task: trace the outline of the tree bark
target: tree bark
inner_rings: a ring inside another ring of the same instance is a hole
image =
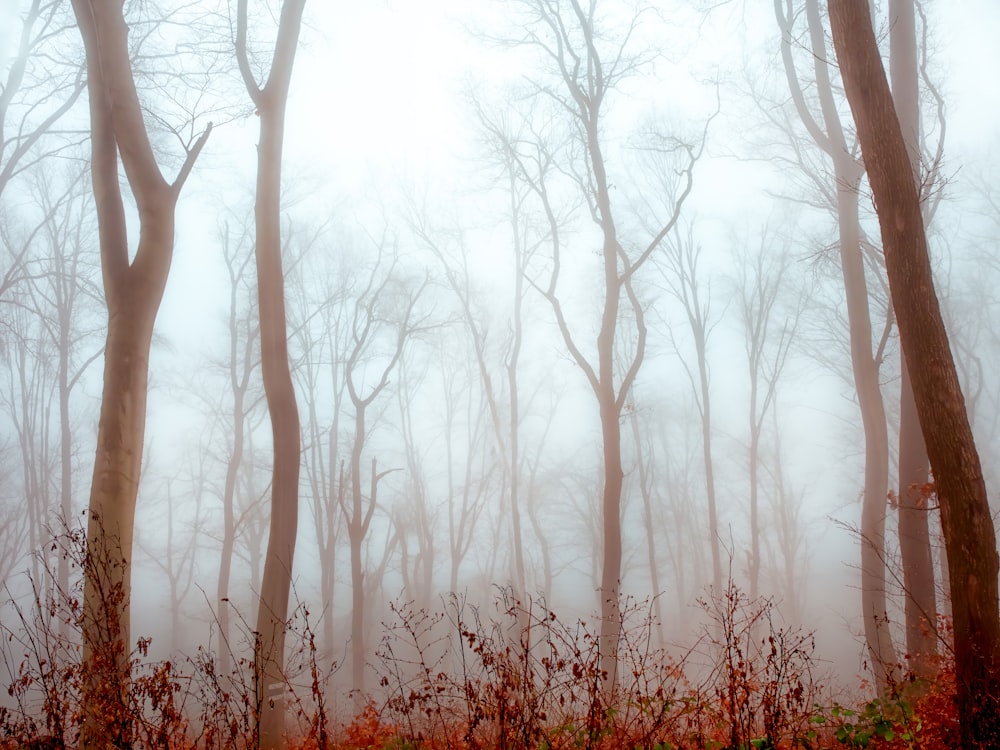
[[[173,185],[165,181],[156,162],[144,124],[129,57],[127,30],[121,4],[82,0],[72,2],[86,50],[91,126],[91,164],[108,319],[103,390],[87,527],[88,554],[84,590],[83,657],[87,672],[83,690],[84,723],[81,738],[83,748],[130,744],[128,690],[129,604],[134,517],[141,467],[148,382],[148,362],[154,322],[167,280],[173,249],[175,204],[182,186],[209,133],[210,126],[188,154]],[[119,157],[138,207],[140,228],[138,248],[130,264],[122,192],[118,174]]]
[[[936,670],[937,642],[937,612],[934,571],[929,530],[929,509],[923,489],[929,479],[929,464],[907,366],[904,358],[901,363],[898,467],[898,535],[904,587],[904,611],[907,658],[910,673],[923,678],[932,677]],[[920,123],[917,46],[913,0],[889,0],[890,74],[893,100],[906,144],[914,183],[920,192]]]
[[[255,210],[256,249],[262,377],[272,430],[273,455],[270,528],[260,592],[256,631],[256,695],[259,707],[259,745],[266,750],[283,746],[286,681],[284,670],[284,652],[288,607],[297,530],[301,444],[299,416],[289,362],[280,223],[280,190],[285,111],[305,0],[284,0],[282,7],[270,72],[264,87],[259,87],[249,68],[246,45],[247,27],[247,0],[240,0],[238,7],[236,54],[243,80],[260,119]]]
[[[979,459],[935,290],[918,194],[903,132],[896,114],[874,33],[867,0],[833,0],[829,6],[834,43],[847,96],[853,114],[879,218],[890,289],[899,327],[902,348],[912,380],[914,396],[940,503],[952,594],[958,704],[963,748],[994,748],[1000,744],[1000,624],[996,538]]]

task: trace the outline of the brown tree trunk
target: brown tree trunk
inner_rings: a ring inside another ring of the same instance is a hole
[[[173,185],[166,182],[157,166],[144,124],[131,67],[126,27],[121,4],[73,0],[73,7],[86,49],[92,148],[91,164],[108,319],[103,391],[88,518],[88,559],[85,568],[83,640],[83,659],[87,671],[83,690],[84,724],[81,737],[82,747],[127,746],[130,742],[128,691],[129,607],[133,526],[142,459],[148,379],[148,361],[154,322],[167,279],[173,250],[175,205],[180,190],[207,137],[208,130],[189,153]],[[119,180],[119,156],[138,207],[140,227],[138,248],[130,264],[122,192]]]
[[[874,34],[867,0],[833,0],[829,7],[834,42],[846,92],[854,116],[879,218],[890,289],[923,434],[935,476],[951,582],[958,702],[963,748],[994,748],[1000,745],[1000,624],[996,538],[980,464],[934,286],[918,194],[902,129],[898,121]]]
[[[898,533],[904,588],[904,610],[907,658],[910,672],[919,677],[928,678],[934,675],[937,650],[937,613],[934,572],[929,530],[929,509],[922,490],[929,478],[929,464],[907,366],[904,358],[901,363],[898,465]],[[913,0],[889,0],[890,72],[894,104],[906,144],[915,186],[920,186],[920,124],[917,47]]]
[[[305,0],[284,0],[282,7],[270,72],[264,86],[259,88],[250,70],[246,47],[247,23],[247,0],[239,0],[236,50],[240,71],[260,119],[255,210],[256,232],[256,256],[260,328],[262,377],[272,430],[273,455],[270,526],[256,624],[256,695],[259,707],[259,742],[265,750],[284,746],[284,723],[286,680],[284,672],[284,647],[297,527],[301,441],[299,416],[289,362],[280,230],[280,190],[285,110]]]

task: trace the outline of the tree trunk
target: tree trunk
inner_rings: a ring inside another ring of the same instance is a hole
[[[286,681],[284,670],[284,648],[297,528],[301,443],[299,415],[290,371],[281,249],[280,212],[281,172],[285,111],[305,0],[285,0],[282,5],[271,69],[264,87],[259,88],[249,68],[246,46],[247,24],[247,0],[239,0],[236,49],[241,74],[260,119],[255,209],[256,231],[256,257],[260,327],[262,377],[272,430],[273,455],[270,526],[256,624],[256,697],[262,713],[259,717],[259,741],[264,750],[283,746]]]
[[[357,708],[363,707],[365,686],[365,642],[364,623],[365,585],[362,549],[371,517],[364,507],[361,486],[361,454],[367,434],[365,420],[366,405],[355,400],[355,432],[351,458],[351,512],[348,518],[352,595],[351,626],[351,687]],[[368,499],[373,510],[374,497]]]
[[[883,399],[879,382],[879,365],[872,347],[872,325],[862,252],[858,200],[858,190],[864,170],[848,149],[830,79],[826,42],[818,0],[807,0],[806,12],[818,94],[824,128],[820,129],[812,120],[792,67],[788,38],[783,40],[783,58],[796,107],[815,142],[829,154],[834,168],[839,247],[848,318],[852,373],[862,418],[865,449],[865,473],[862,503],[861,542],[862,613],[869,656],[880,690],[885,691],[889,687],[891,669],[898,662],[888,626],[885,586],[885,552],[884,531],[888,489],[888,434]],[[779,15],[779,23],[790,24],[790,19]]]
[[[934,572],[929,530],[929,509],[922,489],[929,480],[929,464],[905,357],[901,362],[898,468],[898,533],[904,588],[904,608],[907,657],[910,672],[918,677],[929,678],[936,672],[937,640],[937,613]],[[889,0],[890,71],[893,99],[907,148],[914,184],[920,186],[920,123],[917,46],[913,0]]]
[[[879,218],[890,289],[898,323],[902,348],[911,376],[914,395],[939,498],[951,582],[958,703],[963,748],[994,748],[1000,745],[1000,624],[996,538],[981,468],[933,282],[919,198],[902,129],[896,114],[874,34],[867,0],[834,0],[829,7],[833,36],[847,97],[853,112]]]
[[[108,319],[102,401],[88,517],[83,616],[83,659],[86,671],[83,689],[84,723],[81,736],[82,748],[130,745],[128,691],[129,614],[130,580],[134,517],[141,467],[148,381],[148,361],[154,322],[167,279],[173,250],[175,204],[180,190],[210,131],[206,131],[188,154],[174,183],[168,184],[158,169],[144,124],[129,57],[127,30],[121,4],[73,0],[73,7],[86,49],[92,149],[91,164]],[[130,264],[122,192],[119,180],[119,155],[138,207],[140,227],[138,248]]]

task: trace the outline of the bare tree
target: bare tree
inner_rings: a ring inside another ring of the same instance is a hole
[[[887,508],[889,448],[887,418],[878,377],[889,329],[888,319],[878,342],[873,341],[872,318],[865,267],[865,240],[860,223],[859,190],[865,170],[843,126],[828,62],[828,49],[818,0],[805,0],[805,13],[797,12],[794,0],[775,0],[774,11],[782,35],[781,52],[785,75],[796,112],[812,140],[832,166],[833,175],[812,172],[808,177],[837,215],[839,257],[847,309],[852,374],[861,414],[865,449],[865,467],[861,527],[861,591],[865,636],[871,664],[881,689],[886,690],[898,660],[889,630],[885,577],[885,521]],[[808,101],[793,54],[793,45],[801,45],[808,53],[817,102]],[[804,17],[805,30],[796,29],[795,20]],[[812,111],[818,106],[818,118]]]
[[[833,39],[878,213],[892,298],[917,408],[940,502],[951,586],[958,700],[962,748],[992,748],[1000,744],[1000,603],[996,538],[982,471],[934,285],[918,189],[903,130],[898,119],[877,44],[867,0],[834,0],[829,8]]]
[[[16,51],[0,84],[0,196],[15,176],[26,168],[36,163],[45,155],[33,151],[39,142],[73,106],[86,86],[83,66],[69,55],[64,56],[74,25],[64,3],[59,0],[29,0],[22,16]],[[0,282],[0,293],[4,291],[6,278]]]
[[[419,609],[430,611],[434,589],[434,574],[437,546],[435,542],[436,509],[432,507],[425,473],[427,464],[426,447],[422,450],[414,425],[413,405],[418,402],[418,391],[421,381],[427,376],[427,363],[417,363],[411,358],[403,358],[399,364],[399,386],[396,391],[407,472],[401,501],[396,504],[392,512],[400,553],[400,566],[404,590]],[[416,550],[411,549],[411,541],[415,543]]]
[[[284,645],[297,527],[301,442],[299,414],[289,365],[281,233],[281,172],[286,107],[305,0],[283,0],[270,68],[263,85],[258,83],[251,68],[247,45],[248,25],[248,0],[238,0],[235,51],[240,73],[260,121],[255,211],[257,280],[262,376],[271,424],[274,458],[272,470],[270,529],[257,617],[256,674],[257,701],[263,708],[259,726],[260,745],[267,750],[284,746],[284,695],[286,688],[284,669]]]
[[[907,658],[911,672],[926,679],[934,674],[937,651],[937,612],[934,569],[928,521],[930,509],[925,488],[929,478],[927,451],[921,430],[906,359],[901,357],[898,469],[898,532],[904,587],[904,608]],[[910,159],[914,183],[919,187],[922,181],[921,170],[919,70],[914,2],[889,1],[890,68],[894,101]],[[932,211],[925,211],[925,218],[929,221]]]
[[[223,421],[226,451],[224,456],[225,474],[221,495],[223,517],[219,569],[216,587],[216,603],[220,640],[218,656],[219,672],[223,676],[231,673],[230,620],[230,587],[233,559],[238,527],[237,514],[240,472],[245,470],[246,431],[252,429],[251,416],[260,398],[253,386],[259,386],[255,379],[259,366],[259,318],[256,305],[252,301],[247,269],[253,256],[249,247],[249,228],[245,222],[238,222],[240,236],[234,241],[229,224],[228,220],[219,228],[229,284],[229,296],[225,321],[228,337],[228,352],[222,367],[227,380],[226,399],[232,394],[231,408]]]
[[[674,153],[681,162],[674,175],[676,189],[664,197],[666,219],[631,253],[619,230],[602,134],[608,99],[620,82],[640,70],[644,60],[629,51],[634,32],[645,14],[641,10],[632,15],[614,38],[603,27],[596,0],[569,0],[557,2],[520,0],[524,23],[513,43],[535,49],[553,73],[551,83],[541,79],[532,82],[535,92],[566,122],[569,139],[564,150],[557,153],[537,126],[528,121],[523,134],[505,144],[518,179],[528,186],[543,216],[551,255],[548,277],[534,276],[531,283],[549,303],[570,356],[584,374],[597,400],[603,447],[603,489],[601,502],[602,558],[600,582],[601,631],[599,638],[604,687],[611,689],[616,681],[620,621],[618,610],[622,564],[622,489],[623,485],[621,415],[645,354],[646,331],[643,308],[634,286],[636,275],[675,225],[692,184],[693,170],[701,148],[673,138],[662,138],[654,148]],[[594,357],[569,322],[560,281],[566,237],[553,183],[564,177],[585,209],[599,239],[603,296]],[[630,353],[620,360],[622,345],[626,343]]]
[[[450,564],[449,591],[455,593],[459,590],[460,569],[475,541],[481,518],[495,485],[499,461],[491,457],[492,435],[488,422],[486,396],[483,389],[470,389],[467,384],[476,378],[474,359],[466,356],[467,348],[456,352],[446,339],[442,339],[439,348],[441,359],[440,373],[443,404],[443,439],[445,448]]]
[[[747,357],[750,388],[749,417],[749,509],[751,546],[748,563],[751,599],[756,600],[760,592],[761,553],[760,494],[761,444],[765,422],[775,403],[778,382],[785,367],[803,306],[799,304],[782,317],[782,312],[778,306],[789,258],[775,253],[771,245],[773,240],[766,228],[762,234],[759,248],[754,253],[744,252],[738,262],[738,300],[740,317],[745,331],[745,350]]]
[[[656,625],[656,633],[659,647],[663,647],[665,642],[663,626],[662,591],[659,574],[659,566],[656,553],[658,546],[657,524],[654,518],[653,458],[651,446],[651,434],[642,432],[638,419],[639,410],[633,406],[628,409],[630,426],[634,443],[634,456],[636,477],[642,501],[642,520],[646,535],[647,556]]]
[[[709,544],[712,556],[712,585],[715,592],[723,592],[721,549],[721,538],[718,515],[713,453],[710,376],[708,345],[711,334],[720,319],[711,314],[711,290],[703,289],[699,269],[701,246],[695,241],[690,228],[684,237],[676,230],[668,244],[668,251],[659,268],[671,295],[682,305],[695,348],[695,361],[693,367],[680,353],[680,347],[674,336],[673,329],[667,326],[674,349],[679,355],[691,386],[700,421],[702,444],[702,452],[708,513]]]
[[[365,619],[367,585],[363,555],[365,542],[378,506],[377,495],[379,483],[391,470],[378,471],[376,458],[372,457],[367,492],[363,489],[362,457],[369,437],[368,410],[388,387],[390,376],[400,362],[409,339],[418,331],[422,322],[417,307],[427,283],[426,278],[417,286],[395,274],[398,260],[394,251],[387,268],[383,263],[384,238],[377,243],[378,258],[354,301],[354,312],[350,334],[352,344],[344,369],[347,390],[354,412],[354,426],[349,467],[350,493],[340,504],[346,520],[350,549],[352,594],[351,647],[351,684],[357,701],[364,701],[366,644]]]
[[[109,555],[94,568],[108,575],[107,585],[121,592],[110,611],[103,611],[99,582],[87,577],[84,593],[83,657],[86,663],[101,655],[113,665],[117,680],[101,680],[97,670],[84,686],[83,706],[86,713],[82,742],[84,748],[103,746],[108,742],[128,742],[123,690],[128,681],[130,564],[136,500],[141,472],[150,350],[154,322],[166,282],[173,250],[175,208],[181,189],[207,139],[211,126],[185,147],[185,158],[173,183],[165,179],[156,160],[143,117],[129,55],[128,32],[122,5],[91,0],[73,0],[72,4],[85,46],[90,107],[91,161],[108,320],[103,393],[89,509],[87,537],[92,555]],[[125,208],[118,164],[123,166],[138,209],[140,229],[138,245],[130,262]],[[110,715],[103,713],[109,706],[114,708]]]
[[[11,381],[0,401],[7,409],[21,451],[28,540],[35,580],[44,581],[39,569],[51,551],[45,543],[50,532],[71,526],[78,440],[74,438],[74,418],[81,415],[71,413],[71,396],[89,367],[104,352],[93,336],[98,325],[94,314],[101,303],[95,268],[86,258],[93,248],[88,238],[93,227],[82,171],[64,172],[36,167],[26,173],[36,211],[23,212],[29,229],[10,222],[0,229],[6,244],[17,249],[18,262],[13,271],[21,279],[0,302],[8,311],[0,340],[7,340]],[[52,562],[58,571],[54,583],[69,590],[69,560],[54,554]]]
[[[165,479],[163,516],[157,519],[156,533],[149,535],[150,539],[145,542],[139,528],[136,533],[136,543],[156,569],[166,577],[168,597],[162,606],[169,612],[170,630],[170,653],[175,656],[181,654],[185,601],[195,585],[195,576],[201,537],[204,533],[204,503],[208,490],[209,469],[205,453],[199,450],[196,459],[198,466],[190,468],[190,489],[183,493],[184,498],[190,498],[194,503],[177,502],[171,477]],[[182,508],[186,513],[182,518],[179,512]]]
[[[345,462],[343,451],[346,390],[344,367],[350,342],[349,330],[350,294],[355,272],[350,270],[358,261],[344,247],[339,254],[339,262],[331,268],[328,263],[323,267],[309,263],[311,258],[305,259],[302,283],[296,284],[294,288],[301,290],[301,302],[296,306],[307,314],[295,328],[293,337],[298,346],[296,374],[305,409],[306,424],[303,451],[303,468],[306,474],[308,498],[319,556],[320,574],[320,597],[324,607],[322,624],[324,649],[331,654],[342,645],[335,641],[333,609],[335,598],[337,555],[342,539],[340,504],[346,491]],[[306,283],[307,276],[315,280],[315,284]]]

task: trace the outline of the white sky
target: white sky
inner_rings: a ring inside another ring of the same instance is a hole
[[[510,51],[491,49],[468,34],[465,27],[487,4],[456,0],[366,2],[333,5],[315,0],[307,4],[303,43],[297,57],[287,123],[285,175],[302,191],[328,196],[315,204],[321,214],[326,202],[334,213],[346,197],[355,197],[343,220],[358,219],[359,204],[373,203],[382,195],[389,202],[404,183],[433,191],[430,202],[447,212],[452,196],[469,189],[461,174],[469,175],[476,138],[462,90],[472,80],[511,77]],[[1000,69],[1000,6],[991,0],[956,0],[934,6],[941,69],[946,72],[951,153],[977,153],[1000,136],[1000,97],[996,97],[995,71]],[[205,251],[214,241],[214,229],[193,218],[203,211],[204,198],[218,196],[218,166],[209,168],[207,159],[197,169],[182,204],[175,267],[161,313],[160,329],[170,338],[206,351],[215,332],[203,322],[215,318],[222,276]],[[689,18],[677,20],[674,56],[682,56],[662,88],[651,91],[650,98],[682,91],[686,101],[701,94],[703,107],[708,87],[698,88],[685,71],[739,68],[740,44],[749,47],[776,38],[770,4],[732,4],[693,35]],[[711,156],[699,163],[691,209],[707,233],[723,233],[764,220],[772,201],[763,191],[761,164],[726,158],[726,130],[734,126],[720,117]],[[208,156],[215,164],[226,163],[252,185],[257,122],[253,117],[213,133]],[[642,111],[649,102],[621,97],[614,112]],[[723,89],[724,107],[737,95]]]

